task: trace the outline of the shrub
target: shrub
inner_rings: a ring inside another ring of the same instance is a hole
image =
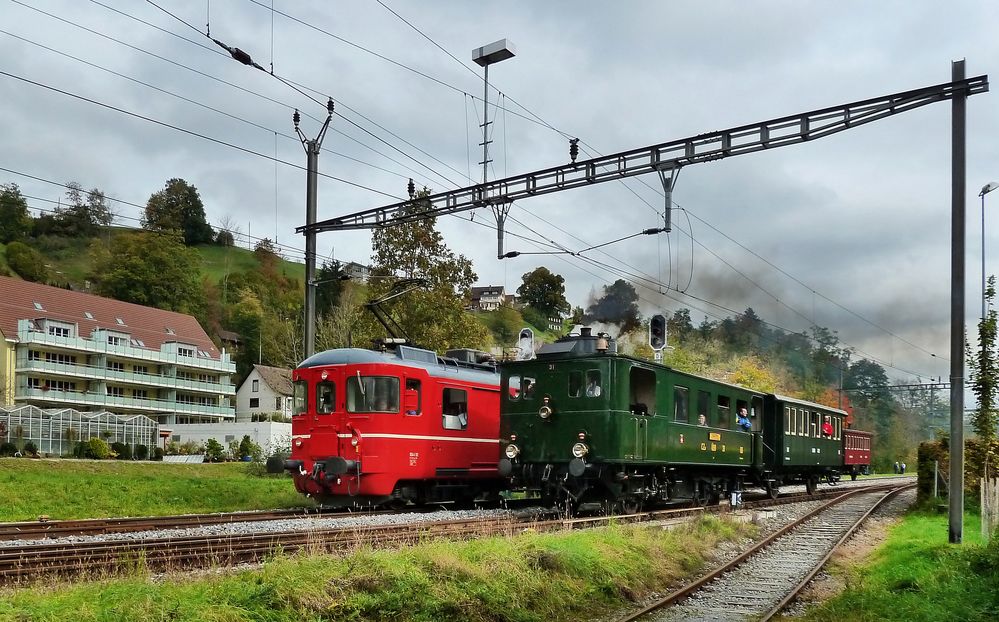
[[[13,456],[17,452],[17,448],[15,444],[10,442],[4,442],[0,444],[0,456],[8,457]]]
[[[113,452],[120,458],[124,452],[127,444],[117,441],[110,444],[110,448],[112,452]]]
[[[205,445],[205,450],[206,460],[210,462],[220,462],[223,460],[225,449],[215,438],[209,438]]]
[[[45,283],[48,278],[48,271],[45,265],[45,259],[37,250],[21,242],[12,242],[6,246],[7,262],[10,268],[27,281]]]
[[[84,444],[84,455],[83,457],[102,460],[112,457],[112,451],[107,442],[100,438],[95,437],[87,440]]]
[[[240,459],[244,459],[249,456],[255,463],[263,460],[263,452],[261,447],[251,439],[249,435],[244,435],[239,444],[239,455]]]
[[[25,443],[23,453],[26,455],[34,455],[38,453],[38,448],[33,442],[29,441]]]
[[[157,446],[153,449],[152,460],[158,461],[163,460],[164,452],[162,448]]]
[[[140,444],[135,446],[134,453],[134,458],[138,460],[146,460],[149,456],[149,449],[146,445]]]

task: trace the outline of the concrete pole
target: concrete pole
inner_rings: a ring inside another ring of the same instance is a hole
[[[307,359],[312,356],[315,348],[316,288],[315,282],[317,245],[316,238],[317,234],[314,229],[308,228],[305,233],[306,241],[306,272],[305,276],[306,284],[305,299],[304,355]],[[311,226],[316,222],[317,214],[317,195],[319,146],[316,140],[311,140],[306,142],[307,162],[307,204],[306,225]]]
[[[964,408],[964,388],[965,284],[966,169],[966,155],[965,132],[966,124],[966,92],[954,93],[952,101],[952,190],[951,351],[950,355],[951,363],[950,377],[951,385],[949,513],[949,543],[960,544],[963,538],[964,434],[963,424]],[[965,76],[964,60],[952,62],[952,81],[962,81]]]

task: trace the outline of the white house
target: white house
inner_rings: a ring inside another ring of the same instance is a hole
[[[252,370],[236,392],[236,422],[248,422],[266,416],[278,414],[287,422],[292,415],[292,393],[291,370],[254,364]]]
[[[506,300],[505,288],[502,286],[488,286],[484,287],[471,287],[470,309],[474,310],[491,311],[499,308]]]

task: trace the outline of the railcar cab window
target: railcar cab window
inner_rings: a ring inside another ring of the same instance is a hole
[[[568,376],[568,397],[581,397],[583,390],[583,375],[581,371],[576,370],[570,372]]]
[[[600,397],[602,393],[601,380],[601,371],[596,369],[586,371],[586,386],[585,393],[587,397]]]
[[[410,378],[406,380],[406,389],[404,394],[403,403],[404,414],[408,416],[418,416],[422,414],[421,408],[422,394],[420,380]]]
[[[365,376],[358,375],[347,378],[347,411],[351,413],[397,413],[399,409],[399,378],[395,377]]]
[[[335,386],[333,382],[329,381],[321,381],[316,386],[316,410],[317,414],[329,414],[333,412],[335,408]]]
[[[674,420],[678,422],[689,423],[689,391],[688,387],[674,386]]]
[[[294,415],[300,415],[307,412],[307,403],[308,383],[304,380],[298,380],[293,383],[293,411]]]
[[[468,410],[467,391],[456,389],[446,388],[443,390],[442,403],[442,427],[446,430],[455,430],[462,431],[467,429],[468,423]]]

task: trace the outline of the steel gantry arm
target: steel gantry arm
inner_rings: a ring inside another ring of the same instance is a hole
[[[407,215],[395,214],[411,201],[400,202],[318,222],[296,228],[299,233],[373,228],[461,212],[477,208],[508,204],[516,200],[654,172],[664,175],[664,183],[683,166],[795,144],[820,138],[959,95],[972,95],[988,91],[988,76],[976,77],[898,93],[681,139],[577,162],[432,195],[427,198],[434,207],[428,211]]]

